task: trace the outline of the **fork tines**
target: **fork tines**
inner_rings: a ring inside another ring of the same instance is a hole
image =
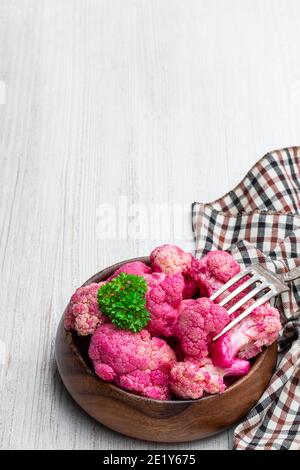
[[[223,298],[217,303],[221,306],[225,306],[239,294],[245,290],[250,288],[252,289],[248,292],[232,306],[228,309],[228,313],[230,316],[250,300],[256,298],[256,300],[249,306],[236,318],[232,321],[219,333],[213,338],[213,342],[216,340],[250,314],[254,309],[263,304],[279,293],[286,289],[286,286],[279,281],[277,277],[257,264],[240,272],[226,283],[211,296],[211,300],[216,300],[231,287],[236,283],[246,277],[250,276],[250,278],[246,280]]]

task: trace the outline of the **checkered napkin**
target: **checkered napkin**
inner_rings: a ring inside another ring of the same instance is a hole
[[[242,265],[247,266],[258,262],[274,272],[282,273],[300,265],[300,147],[291,147],[269,153],[256,163],[237,187],[218,200],[207,204],[193,203],[193,227],[196,244],[196,254],[199,258],[212,250],[229,250]],[[241,450],[300,450],[300,278],[290,283],[290,292],[282,294],[275,303],[282,315],[283,331],[278,348],[284,353],[267,389],[257,404],[237,427],[234,434],[234,448]]]

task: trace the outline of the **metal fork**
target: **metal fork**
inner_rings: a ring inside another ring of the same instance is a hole
[[[275,274],[258,264],[255,264],[237,274],[213,294],[209,299],[215,300],[229,288],[239,281],[246,277],[250,276],[250,278],[244,282],[231,292],[219,302],[217,302],[220,306],[224,306],[244,290],[253,287],[248,293],[235,303],[232,307],[228,309],[228,314],[231,315],[235,312],[247,302],[252,299],[256,299],[254,303],[245,309],[245,311],[224,327],[225,328],[212,339],[215,341],[231,329],[238,323],[249,315],[254,309],[270,300],[272,298],[282,293],[290,290],[286,283],[290,282],[300,277],[300,267],[296,267],[290,271],[280,275]]]

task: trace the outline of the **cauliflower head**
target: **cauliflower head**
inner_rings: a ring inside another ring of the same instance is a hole
[[[153,272],[163,272],[168,275],[173,274],[179,272],[185,273],[191,265],[193,257],[192,254],[184,252],[182,249],[175,245],[166,244],[161,246],[157,247],[151,252],[150,256],[150,260]]]
[[[175,353],[165,341],[159,338],[151,338],[149,332],[145,330],[135,333],[128,331],[119,329],[111,323],[107,323],[102,325],[96,330],[91,339],[89,350],[89,356],[93,363],[96,374],[105,381],[112,382],[125,389],[140,395],[154,399],[165,400],[170,397],[169,378],[170,371],[176,360]]]
[[[246,375],[250,368],[250,364],[248,361],[240,359],[236,359],[230,368],[223,369],[214,366],[210,358],[206,358],[199,361],[191,360],[176,363],[172,368],[170,374],[170,384],[171,390],[177,397],[185,399],[199,399],[205,394],[214,394],[223,392],[226,388],[225,377],[234,377]]]
[[[201,294],[204,296],[210,296],[221,287],[235,275],[240,272],[240,265],[228,252],[218,250],[210,252],[202,258],[200,259],[193,258],[189,273],[192,279],[199,285]]]
[[[278,310],[267,303],[254,309],[252,313],[213,343],[211,349],[213,362],[216,366],[223,367],[230,367],[233,363],[236,357],[247,359],[254,357],[262,351],[262,347],[272,344],[278,337],[281,328],[280,315]]]
[[[148,284],[148,289],[146,295],[146,308],[150,314],[150,320],[147,327],[152,336],[173,336],[179,314],[178,309],[180,303],[183,297],[184,283],[184,279],[181,273],[179,272],[172,275],[166,275],[162,273],[153,273],[152,275],[144,276]]]
[[[214,335],[221,331],[229,321],[229,317],[226,310],[208,298],[202,297],[203,298],[184,300],[180,303],[179,310],[179,314],[176,327],[176,335],[180,342],[183,352],[188,356],[200,358],[208,356],[208,347]]]
[[[116,277],[121,273],[144,276],[142,275],[146,274],[150,274],[151,272],[151,268],[144,263],[140,261],[132,261],[134,262],[130,262],[126,263],[116,270],[113,274],[108,280],[110,280]]]
[[[74,330],[81,336],[86,336],[92,334],[98,326],[108,320],[99,309],[97,296],[100,287],[106,283],[104,281],[99,283],[94,283],[78,288],[72,296],[64,316],[64,325],[67,330]]]

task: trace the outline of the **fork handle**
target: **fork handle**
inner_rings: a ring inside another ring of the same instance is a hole
[[[285,282],[290,282],[295,280],[299,278],[300,278],[300,266],[298,267],[296,267],[289,271],[289,272],[282,274],[282,280]]]

